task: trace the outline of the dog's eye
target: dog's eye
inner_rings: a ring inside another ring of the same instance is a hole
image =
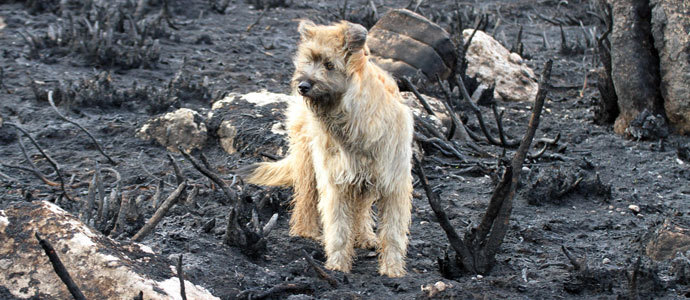
[[[332,63],[328,61],[327,60],[324,64],[325,68],[328,70],[333,70],[334,68],[334,67],[333,63]]]

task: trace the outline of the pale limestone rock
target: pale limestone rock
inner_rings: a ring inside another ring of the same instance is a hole
[[[68,271],[87,299],[114,299],[131,300],[142,290],[145,299],[180,299],[179,282],[168,261],[151,253],[151,249],[137,243],[123,244],[113,240],[93,230],[56,205],[45,201],[26,203],[19,203],[0,211],[0,268],[0,286],[5,287],[15,298],[26,299],[39,295],[41,299],[72,299],[64,284],[55,273],[51,264],[34,236],[35,231],[51,243]],[[186,295],[188,299],[218,299],[203,288],[185,280]]]
[[[494,98],[506,101],[534,101],[538,87],[537,78],[531,68],[525,64],[520,56],[516,53],[512,53],[493,38],[487,34],[481,31],[477,31],[467,51],[466,56],[468,65],[466,72],[468,76],[475,78],[479,81],[489,86],[495,83]],[[466,41],[475,29],[467,29],[463,31],[463,36]]]
[[[187,151],[194,149],[199,149],[203,147],[207,138],[207,130],[201,115],[190,109],[182,108],[172,112],[151,119],[141,128],[136,132],[136,137],[146,140],[155,140],[169,151],[177,153],[177,147],[180,146]]]

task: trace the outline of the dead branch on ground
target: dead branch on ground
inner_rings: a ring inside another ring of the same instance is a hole
[[[180,283],[180,293],[183,300],[187,300],[185,288],[185,285],[183,277],[182,264],[183,256],[184,255],[180,254],[177,265],[177,273]]]
[[[74,281],[67,270],[64,265],[61,261],[52,245],[48,241],[43,239],[39,236],[38,232],[35,232],[35,237],[44,251],[52,265],[55,272],[66,286],[68,290],[75,300],[86,300],[84,295]]]
[[[86,129],[78,123],[68,118],[61,113],[57,108],[53,100],[53,92],[51,89],[48,93],[48,101],[53,109],[60,118],[65,121],[76,126],[88,135],[88,136],[93,142],[96,146],[99,152],[113,165],[118,165],[108,154],[107,155],[101,146],[92,134]]]
[[[338,286],[338,281],[329,274],[322,268],[319,265],[313,258],[306,250],[302,249],[302,254],[305,258],[309,264],[317,273],[320,277],[328,282],[333,288],[337,288]]]
[[[30,134],[18,124],[10,122],[4,122],[4,125],[8,125],[13,127],[22,133],[29,138],[32,143],[46,159],[51,165],[55,171],[60,181],[60,186],[64,197],[71,201],[73,200],[68,194],[65,188],[65,181],[59,166],[55,160],[51,157],[50,157]]]
[[[187,185],[186,181],[183,181],[166,199],[156,211],[146,224],[133,236],[131,240],[135,242],[139,242],[140,241],[149,234],[162,219],[170,208],[177,203],[182,193],[185,189]]]
[[[501,245],[508,228],[513,203],[512,202],[517,189],[521,169],[539,124],[539,120],[548,89],[552,63],[550,59],[545,65],[539,83],[539,88],[527,130],[514,155],[510,164],[506,166],[503,176],[493,192],[487,209],[479,225],[472,230],[466,233],[464,238],[460,237],[451,224],[440,204],[438,195],[431,189],[423,169],[422,160],[415,159],[417,173],[424,188],[430,205],[437,217],[448,238],[452,248],[456,251],[457,257],[455,263],[466,272],[484,274],[488,273],[495,264],[495,256]]]

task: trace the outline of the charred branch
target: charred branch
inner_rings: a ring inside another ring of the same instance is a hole
[[[8,125],[13,127],[28,137],[32,143],[46,159],[54,169],[60,181],[60,186],[63,193],[64,197],[71,201],[72,201],[71,197],[68,194],[65,188],[65,181],[59,166],[56,161],[51,158],[40,146],[34,138],[24,129],[20,125],[10,122],[4,122],[4,125]]]
[[[186,295],[184,279],[182,267],[183,254],[180,254],[177,264],[177,273],[180,284],[180,293],[183,300],[187,300],[187,296]]]
[[[75,300],[86,300],[86,298],[72,278],[57,254],[55,250],[51,244],[46,240],[42,239],[36,231],[35,236],[45,253],[48,257],[52,265],[55,272],[66,286],[68,290]]]
[[[306,250],[302,249],[302,254],[311,267],[315,270],[320,277],[328,282],[333,288],[337,288],[338,286],[338,281],[329,274],[322,268],[319,265],[313,258]]]
[[[222,204],[227,204],[229,203],[235,205],[238,209],[242,210],[242,201],[239,200],[234,192],[230,190],[230,186],[229,186],[216,174],[201,164],[193,157],[189,154],[184,151],[180,146],[178,149],[183,156],[192,164],[195,169],[207,177],[220,187],[226,197]]]
[[[96,146],[99,152],[113,165],[118,165],[108,154],[107,155],[101,146],[92,134],[86,129],[78,123],[68,118],[61,113],[57,108],[53,100],[53,92],[52,90],[48,92],[48,101],[53,109],[60,118],[65,121],[76,126],[80,129],[87,134],[87,135],[93,142]]]
[[[162,219],[171,207],[176,204],[182,193],[185,189],[187,185],[186,181],[183,181],[166,199],[156,211],[149,221],[133,236],[131,240],[135,242],[139,242],[151,232]]]

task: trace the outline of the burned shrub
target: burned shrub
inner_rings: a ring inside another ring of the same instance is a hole
[[[143,18],[137,21],[133,19],[131,9],[124,5],[108,3],[108,4],[92,4],[92,9],[79,13],[66,12],[67,18],[50,25],[47,31],[37,35],[27,32],[21,34],[30,49],[29,57],[50,62],[55,61],[55,57],[61,57],[75,53],[83,57],[87,65],[128,69],[141,67],[146,68],[154,68],[160,58],[160,49],[159,38],[166,38],[170,36],[166,24],[166,16],[162,13],[155,17]]]
[[[42,102],[47,102],[48,92],[52,90],[54,93],[53,97],[57,105],[78,108],[96,107],[105,109],[110,108],[126,108],[132,110],[136,110],[144,106],[149,113],[153,114],[161,112],[175,106],[177,99],[170,95],[169,90],[156,88],[151,86],[139,86],[135,81],[130,88],[119,88],[114,85],[110,72],[103,72],[89,79],[82,79],[75,81],[68,80],[57,83],[52,86],[46,86],[35,81],[31,81],[31,87],[37,101]]]

